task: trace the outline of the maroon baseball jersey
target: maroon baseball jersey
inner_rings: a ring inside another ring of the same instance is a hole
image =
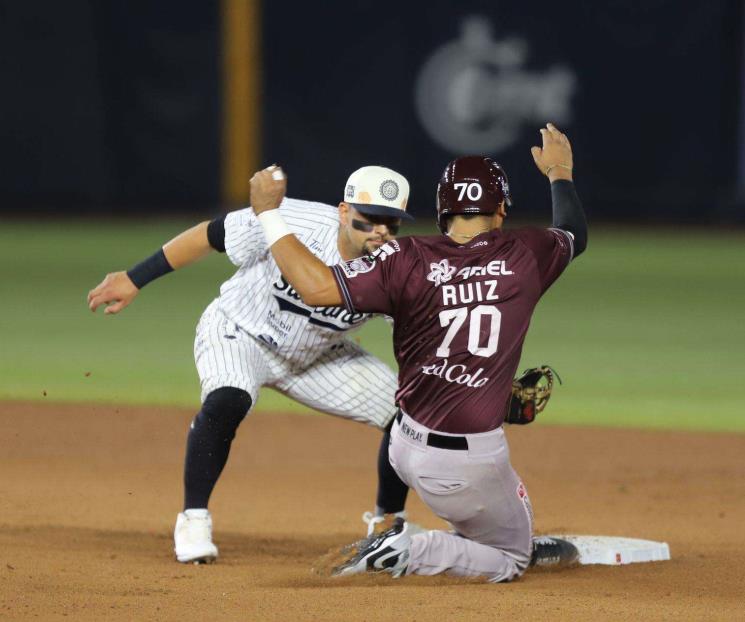
[[[533,310],[541,296],[563,271],[572,257],[572,235],[559,229],[526,228],[508,231],[496,230],[484,233],[462,246],[446,236],[424,236],[408,237],[387,243],[370,256],[337,265],[332,268],[342,297],[349,311],[383,313],[394,318],[394,351],[399,367],[399,387],[396,400],[403,411],[428,428],[449,433],[474,433],[488,431],[501,425],[505,418],[513,380]]]

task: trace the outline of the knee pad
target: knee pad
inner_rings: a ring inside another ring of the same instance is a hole
[[[252,402],[250,395],[244,390],[232,387],[221,387],[208,394],[196,419],[203,419],[211,425],[235,430],[251,408]]]

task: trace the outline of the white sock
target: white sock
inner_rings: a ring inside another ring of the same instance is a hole
[[[206,518],[210,515],[208,509],[204,508],[191,508],[184,511],[184,514],[189,518]]]

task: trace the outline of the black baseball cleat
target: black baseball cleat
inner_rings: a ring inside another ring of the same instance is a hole
[[[358,551],[332,571],[332,576],[344,576],[366,572],[388,572],[396,578],[404,574],[408,565],[410,544],[411,542],[406,522],[402,521],[396,521],[393,527],[375,536],[368,539]]]
[[[530,562],[530,567],[538,566],[540,567],[563,568],[573,566],[579,564],[579,551],[571,542],[559,538],[543,536],[533,538],[533,550]]]
[[[343,547],[339,552],[346,557],[350,557],[368,546],[372,540],[384,532],[404,523],[407,522],[405,518],[394,514],[374,515],[370,512],[366,512],[362,515],[362,519],[367,525],[367,533],[365,537],[350,544]],[[410,524],[409,529],[410,535],[412,530]],[[414,524],[416,530],[419,527]]]

